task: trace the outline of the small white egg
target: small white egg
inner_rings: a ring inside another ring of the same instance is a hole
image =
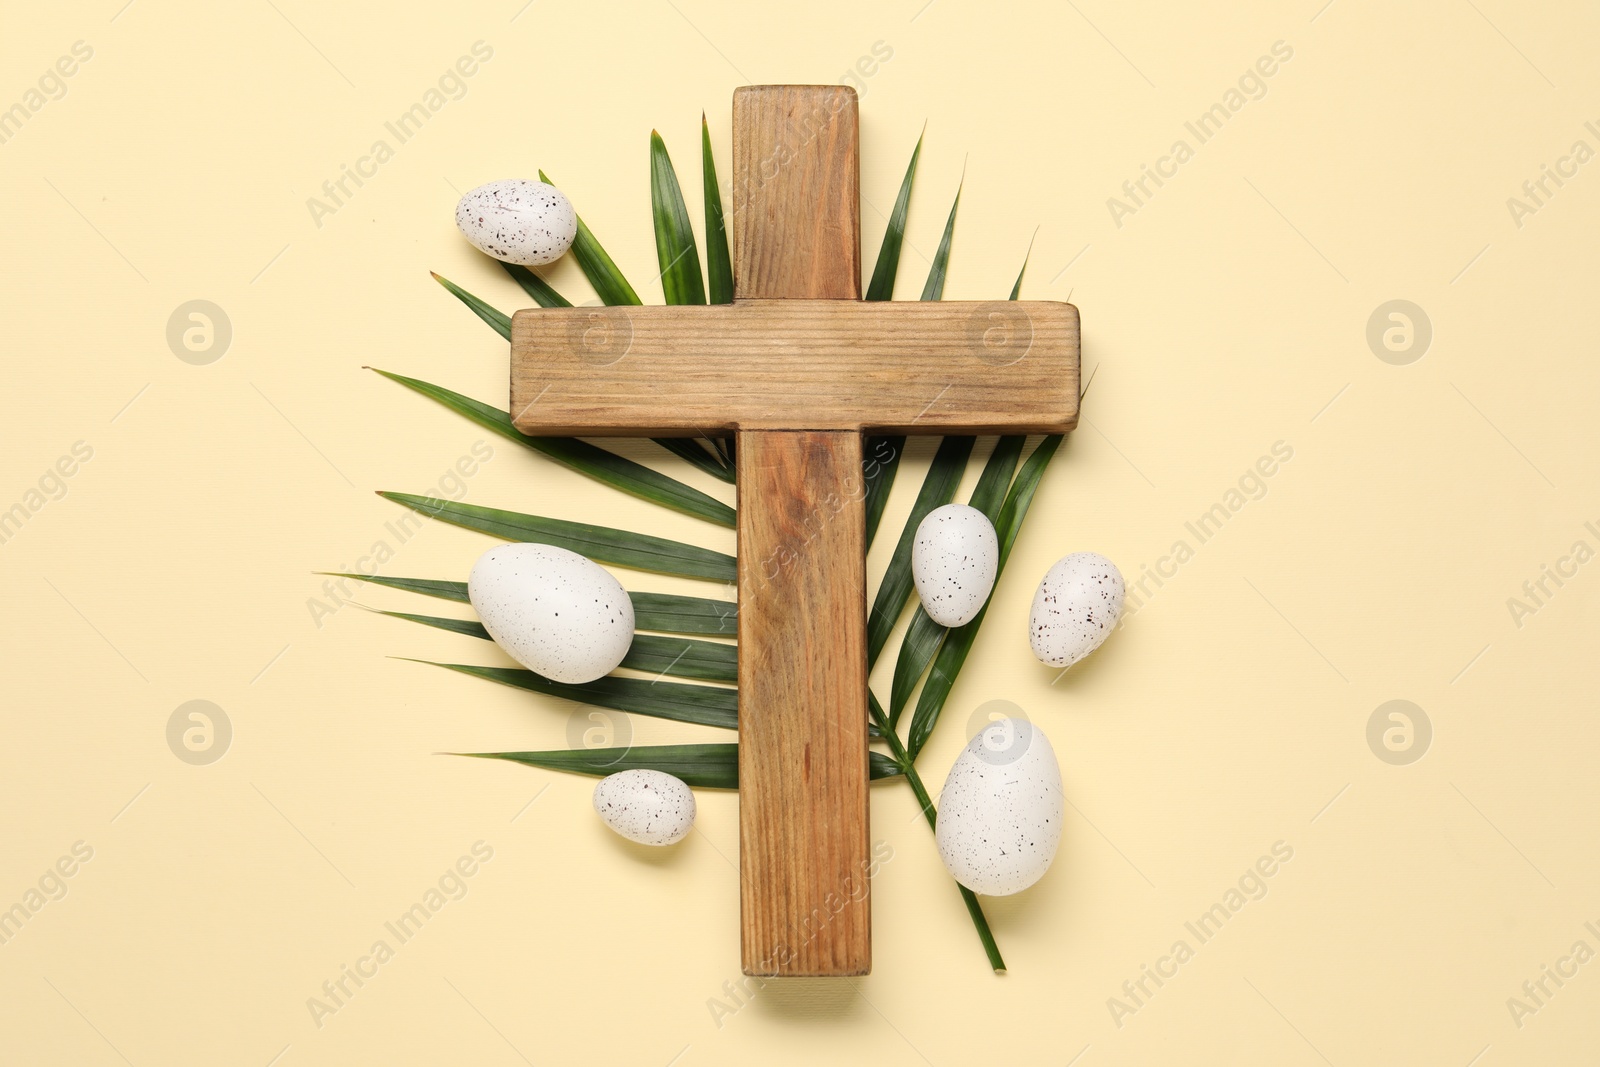
[[[972,620],[986,604],[998,572],[999,546],[995,528],[983,512],[968,505],[948,504],[930,511],[917,528],[912,551],[912,574],[923,608],[933,621],[945,627],[961,626]]]
[[[1082,552],[1066,555],[1049,569],[1037,589],[1030,617],[1030,642],[1036,658],[1053,667],[1069,667],[1086,657],[1103,643],[1117,625],[1123,605],[1125,592],[1124,582],[1119,570],[1109,559],[1095,553]]]
[[[506,262],[531,266],[551,263],[566,253],[576,236],[577,217],[569,200],[557,189],[546,183],[524,179],[504,179],[473,188],[460,199],[456,211],[457,226],[469,242],[488,255]]]
[[[673,844],[688,835],[696,816],[696,804],[690,787],[679,778],[658,770],[640,768],[627,770],[606,777],[596,784],[593,796],[595,810],[606,825],[621,836],[641,844],[661,846]]]
[[[1042,732],[1026,720],[1006,718],[989,723],[959,754],[943,786],[936,816],[936,844],[946,868],[960,884],[977,893],[997,896],[1015,894],[1037,882],[1047,871],[1059,846],[1064,816],[1064,794],[1059,767],[1052,746]]]
[[[475,563],[468,580],[468,598],[491,637],[514,659],[536,673],[554,681],[577,684],[589,682],[608,674],[621,663],[633,641],[635,620],[631,598],[612,574],[582,555],[563,548],[533,543],[514,543],[491,548]]]

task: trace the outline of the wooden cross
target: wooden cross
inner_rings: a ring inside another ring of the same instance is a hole
[[[1059,302],[862,302],[857,99],[853,89],[834,86],[754,86],[736,90],[733,105],[733,253],[735,299],[732,305],[532,309],[514,315],[510,403],[517,429],[535,435],[736,435],[740,857],[743,969],[751,975],[859,975],[870,970],[867,686],[863,434],[1055,434],[1073,429],[1078,415],[1079,325],[1076,308]]]

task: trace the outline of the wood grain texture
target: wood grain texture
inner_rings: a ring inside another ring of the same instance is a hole
[[[1079,319],[1075,306],[1052,302],[899,302],[764,299],[707,307],[550,308],[519,311],[513,319],[511,407],[518,429],[531,434],[699,435],[743,429],[865,429],[896,433],[1061,433],[1076,426],[1079,387]]]
[[[803,433],[811,424],[802,418],[770,432],[739,432],[738,471],[739,644],[741,956],[747,975],[848,976],[871,970],[862,439],[859,432]],[[861,293],[856,93],[837,87],[755,87],[736,90],[734,100],[735,299],[859,301]],[[729,320],[730,334],[759,328],[745,313],[762,311],[750,304]],[[715,365],[743,377],[753,361],[736,357]],[[749,382],[730,380],[732,395],[745,395]],[[670,380],[685,376],[687,361],[677,360]]]
[[[856,300],[861,296],[859,189],[858,102],[855,90],[846,86],[746,86],[735,90],[733,105],[733,260],[736,298],[810,298]]]
[[[739,434],[737,463],[739,591],[738,639],[741,917],[743,969],[748,975],[864,975],[870,968],[870,933],[864,533],[862,438],[858,432],[757,432]]]

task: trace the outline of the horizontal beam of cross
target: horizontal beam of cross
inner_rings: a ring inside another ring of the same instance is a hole
[[[1079,323],[1076,307],[1056,302],[866,302],[831,300],[742,300],[730,305],[527,309],[513,316],[511,407],[516,428],[528,434],[690,436],[756,429],[862,430],[918,434],[1063,433],[1075,427],[1078,413]]]

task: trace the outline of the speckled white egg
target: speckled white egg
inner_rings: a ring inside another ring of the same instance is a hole
[[[1051,567],[1037,588],[1030,617],[1030,640],[1034,654],[1045,664],[1055,667],[1069,667],[1086,657],[1104,642],[1118,623],[1124,602],[1125,586],[1119,570],[1109,559],[1095,553],[1082,552],[1067,555]]]
[[[613,575],[584,556],[563,548],[539,544],[518,543],[501,545],[483,554],[474,566],[468,580],[468,598],[491,637],[515,660],[547,679],[567,683],[586,683],[604,676],[620,664],[632,643],[635,621],[631,598]]]
[[[1042,732],[1026,720],[1006,718],[991,722],[959,754],[942,788],[936,819],[936,843],[944,864],[958,882],[977,893],[997,896],[1015,894],[1037,882],[1047,871],[1059,846],[1064,816],[1064,795],[1060,771],[1052,746]]]
[[[696,805],[692,791],[687,784],[675,776],[654,769],[630,769],[608,776],[597,783],[592,797],[595,810],[608,827],[623,837],[641,844],[663,846],[675,843],[689,834],[696,815]]]
[[[524,179],[506,179],[489,183],[470,190],[459,201],[456,213],[458,227],[469,242],[488,255],[506,262],[531,266],[552,263],[570,248],[576,233],[577,217],[569,200],[557,189],[546,183]]]
[[[949,503],[930,512],[917,527],[912,552],[912,574],[923,608],[933,621],[945,627],[959,626],[971,621],[984,606],[994,585],[998,570],[999,548],[996,530],[984,512],[967,505]]]

